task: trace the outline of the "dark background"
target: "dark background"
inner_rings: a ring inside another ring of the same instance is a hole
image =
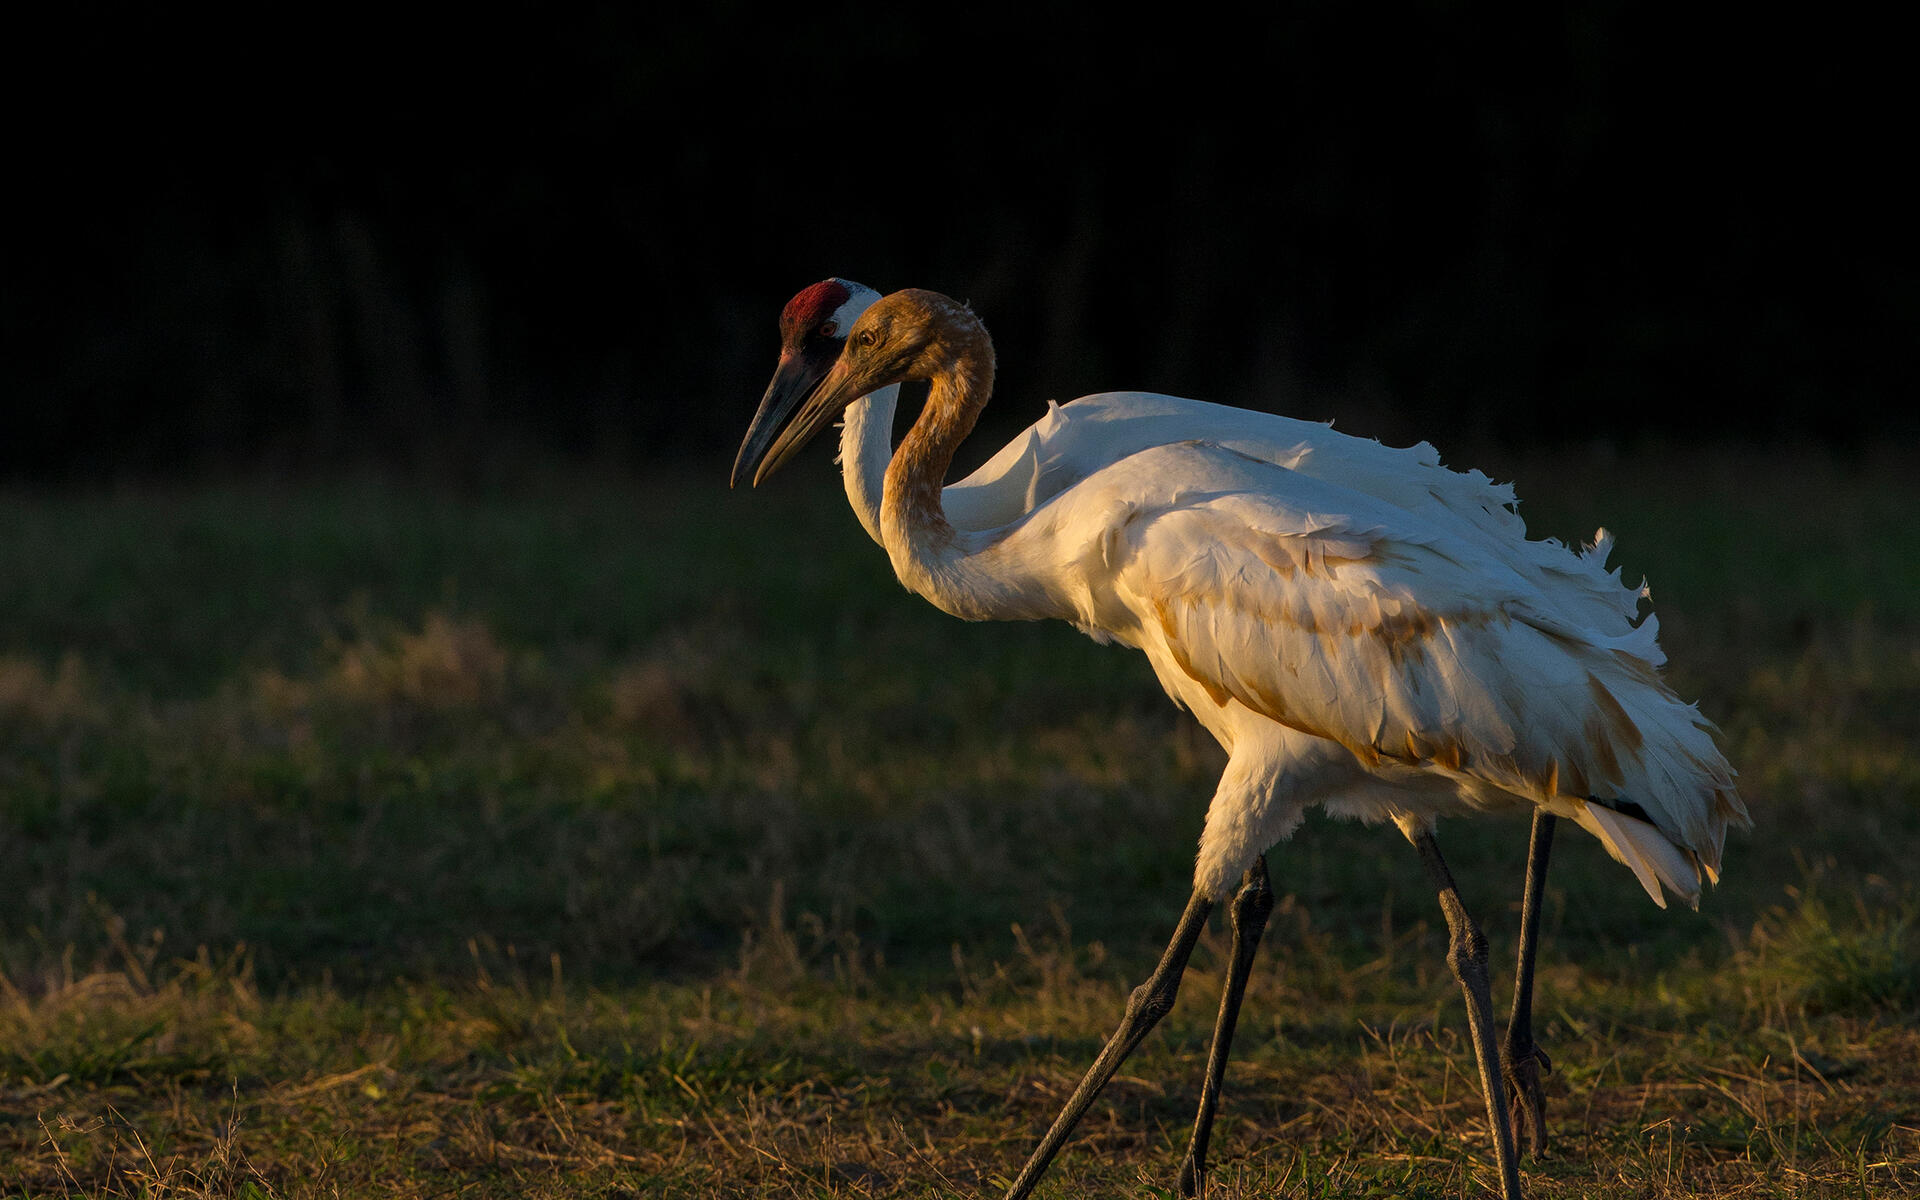
[[[1829,15],[1676,17],[1670,5],[1585,2],[1496,14],[1459,5],[1306,5],[1177,26],[1165,8],[1131,20],[1033,3],[1004,14],[953,7],[616,6],[424,25],[391,13],[296,7],[234,20],[89,8],[15,42],[7,81],[12,209],[1,244],[0,479],[48,484],[376,464],[487,480],[527,463],[592,459],[623,465],[730,450],[771,372],[778,308],[803,285],[835,273],[880,287],[930,286],[971,300],[1001,350],[999,426],[1032,418],[1041,399],[1136,387],[1272,408],[1394,441],[1548,443],[1794,439],[1854,450],[1916,433],[1913,334],[1920,308],[1900,177],[1913,155],[1911,89],[1894,74],[1892,32]]]

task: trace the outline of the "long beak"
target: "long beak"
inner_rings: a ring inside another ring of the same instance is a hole
[[[769,446],[759,453],[763,456],[752,479],[756,486],[774,473],[803,446],[844,411],[846,407],[865,392],[852,378],[844,360],[837,361]],[[748,462],[747,447],[743,446],[741,462],[736,464],[736,480],[742,473],[741,463]],[[749,442],[759,430],[760,417],[756,417],[755,429],[749,433]]]
[[[730,478],[730,487],[736,486],[758,466],[792,411],[813,389],[826,373],[801,354],[790,351],[782,354],[778,366],[739,450]]]

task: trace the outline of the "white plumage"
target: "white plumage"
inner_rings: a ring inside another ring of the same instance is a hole
[[[1093,394],[1049,410],[969,476],[942,489],[941,508],[971,563],[966,593],[901,580],[945,610],[970,619],[1066,619],[1093,637],[1143,649],[1169,695],[1190,709],[1236,760],[1209,810],[1195,881],[1217,900],[1262,850],[1289,834],[1309,803],[1369,820],[1419,821],[1441,813],[1537,806],[1575,821],[1631,869],[1657,904],[1664,887],[1697,904],[1700,871],[1717,878],[1726,825],[1746,820],[1709,724],[1659,679],[1658,617],[1638,613],[1647,588],[1626,586],[1605,564],[1613,543],[1604,528],[1581,554],[1554,540],[1528,540],[1510,485],[1445,468],[1429,443],[1398,449],[1283,416],[1144,392]],[[880,295],[860,285],[832,279],[799,294],[787,309],[791,373],[777,376],[740,456],[765,451],[785,414],[828,369],[847,333]],[[891,382],[845,407],[839,457],[849,502],[874,540],[883,543],[880,510],[899,384]],[[822,339],[809,366],[804,333],[826,313],[839,336]],[[1594,801],[1634,805],[1647,821]]]
[[[849,500],[907,588],[962,619],[1062,619],[1095,638],[1141,649],[1170,697],[1193,713],[1229,753],[1200,837],[1192,899],[1155,974],[1132,994],[1123,1021],[1007,1194],[1025,1197],[1106,1079],[1166,1010],[1209,910],[1243,880],[1233,905],[1234,953],[1180,1189],[1196,1194],[1241,994],[1272,901],[1263,853],[1297,828],[1307,807],[1398,825],[1426,861],[1451,929],[1449,962],[1464,993],[1507,1200],[1521,1196],[1514,1143],[1500,1092],[1504,1068],[1536,1149],[1546,1137],[1527,983],[1518,988],[1504,1063],[1493,1041],[1484,938],[1465,911],[1432,833],[1438,816],[1506,809],[1537,815],[1526,911],[1534,910],[1554,816],[1592,832],[1660,904],[1663,887],[1696,904],[1702,872],[1717,880],[1727,826],[1748,822],[1710,724],[1662,682],[1656,620],[1638,611],[1645,594],[1605,568],[1611,541],[1603,529],[1584,552],[1527,538],[1510,488],[1444,468],[1428,444],[1401,451],[1286,418],[1144,393],[1107,393],[1056,406],[965,480],[945,487],[946,470],[993,389],[994,359],[986,331],[967,308],[933,292],[907,291],[883,298],[833,279],[798,295],[783,315],[783,360],[736,460],[733,479],[766,477],[843,411],[842,462]],[[899,382],[930,380],[928,402],[896,451],[887,448]],[[1521,978],[1531,979],[1532,917],[1523,920]]]

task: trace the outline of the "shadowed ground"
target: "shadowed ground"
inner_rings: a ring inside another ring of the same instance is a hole
[[[1017,1165],[1094,1052],[1177,918],[1219,753],[1161,694],[1142,660],[1052,625],[962,625],[902,592],[843,504],[823,457],[764,493],[728,494],[723,473],[541,482],[493,496],[369,482],[9,496],[0,505],[0,1178],[6,1195],[933,1196],[990,1193]],[[1535,1195],[1881,1195],[1920,1185],[1920,897],[1909,866],[1920,845],[1920,536],[1914,462],[1731,452],[1477,462],[1516,478],[1535,536],[1615,531],[1626,577],[1652,579],[1675,685],[1721,724],[1758,828],[1729,844],[1727,879],[1695,913],[1658,911],[1590,839],[1562,837],[1547,898],[1540,1009],[1555,1148],[1526,1174]],[[1251,986],[1214,1142],[1215,1196],[1475,1195],[1494,1180],[1442,924],[1414,853],[1395,832],[1315,820],[1270,857],[1278,905]],[[1198,1089],[1227,944],[1223,926],[1203,940],[1179,1005],[1098,1102],[1039,1193],[1158,1195],[1171,1188]],[[1526,825],[1451,823],[1442,843],[1505,968],[1515,931]]]

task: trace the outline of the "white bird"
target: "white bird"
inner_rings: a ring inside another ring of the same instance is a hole
[[[1049,403],[1048,412],[969,477],[943,488],[942,505],[955,528],[981,530],[1007,525],[1066,488],[1129,454],[1174,442],[1201,438],[1312,477],[1350,487],[1436,522],[1456,536],[1483,540],[1496,554],[1522,556],[1521,570],[1538,571],[1544,585],[1562,594],[1586,586],[1597,598],[1587,619],[1615,634],[1631,628],[1639,594],[1626,595],[1598,569],[1570,575],[1559,543],[1527,543],[1511,487],[1496,484],[1478,471],[1458,473],[1441,466],[1438,453],[1426,442],[1403,450],[1336,432],[1331,425],[1151,393],[1123,392],[1092,395],[1061,405]],[[832,368],[854,323],[881,294],[857,282],[831,277],[801,291],[782,309],[780,361],[738,454],[731,482],[747,478],[794,409]],[[1542,1072],[1551,1061],[1533,1038],[1531,1015],[1540,908],[1556,819],[1544,809],[1534,812],[1523,897],[1514,1001],[1501,1056],[1515,1117],[1529,1150],[1543,1152],[1547,1139]],[[879,543],[882,481],[893,451],[891,438],[900,385],[890,384],[851,402],[843,412],[839,460],[848,501],[874,542]],[[1204,1122],[1197,1148],[1205,1153]],[[1596,540],[1604,560],[1604,530]]]
[[[1308,476],[1350,487],[1441,524],[1455,536],[1484,541],[1496,554],[1521,557],[1520,570],[1536,571],[1556,591],[1585,587],[1593,592],[1587,620],[1616,634],[1631,628],[1640,591],[1623,598],[1618,582],[1595,570],[1569,575],[1564,551],[1557,542],[1528,543],[1511,486],[1497,485],[1480,471],[1458,473],[1442,466],[1437,451],[1425,442],[1404,450],[1337,432],[1330,425],[1148,392],[1094,394],[1062,405],[1049,402],[1048,412],[968,477],[943,488],[942,502],[948,522],[962,530],[983,530],[1006,525],[1102,468],[1143,449],[1200,438]],[[739,451],[732,478],[734,487],[750,473],[797,404],[813,390],[836,361],[854,323],[881,294],[857,282],[830,277],[797,293],[782,310],[780,362]],[[1531,1013],[1540,906],[1555,824],[1555,817],[1542,808],[1534,813],[1523,900],[1513,1007],[1500,1055],[1514,1113],[1526,1146],[1537,1154],[1546,1147],[1545,1097],[1540,1075],[1551,1061],[1533,1039]],[[844,410],[838,459],[849,504],[874,542],[882,543],[879,509],[900,386],[893,383],[852,401]],[[1607,539],[1603,530],[1595,540],[1603,563]]]
[[[1124,1020],[1008,1193],[1025,1196],[1102,1084],[1171,1004],[1186,960],[1213,904],[1244,878],[1233,912],[1235,950],[1181,1189],[1195,1190],[1245,977],[1270,903],[1263,851],[1292,833],[1309,804],[1368,820],[1393,819],[1418,848],[1435,881],[1451,933],[1449,961],[1464,991],[1506,1195],[1520,1195],[1513,1141],[1498,1092],[1484,941],[1461,905],[1432,833],[1436,816],[1511,808],[1568,817],[1595,834],[1659,901],[1661,885],[1695,901],[1701,869],[1716,878],[1726,826],[1747,821],[1709,724],[1663,685],[1653,619],[1635,623],[1640,594],[1604,571],[1605,538],[1579,557],[1552,542],[1527,542],[1507,490],[1440,469],[1429,447],[1397,452],[1352,438],[1328,444],[1404,468],[1410,456],[1456,489],[1469,480],[1488,501],[1451,506],[1433,483],[1412,483],[1404,505],[1288,466],[1278,454],[1236,448],[1232,428],[1156,442],[1085,473],[1046,457],[1047,438],[1030,431],[974,476],[1003,501],[1014,478],[1025,494],[1000,525],[951,523],[940,484],[991,390],[995,360],[985,331],[971,311],[933,292],[889,295],[862,313],[832,370],[783,428],[758,416],[734,472],[763,479],[858,397],[909,379],[932,381],[926,406],[883,473],[877,528],[901,581],[946,611],[970,619],[1065,619],[1097,638],[1141,648],[1170,696],[1191,710],[1228,751],[1228,765],[1208,811],[1190,903],[1157,970],[1131,997]],[[1177,417],[1217,407],[1166,399]]]

